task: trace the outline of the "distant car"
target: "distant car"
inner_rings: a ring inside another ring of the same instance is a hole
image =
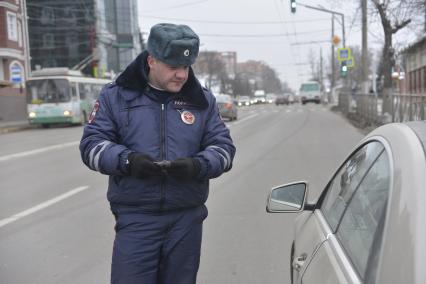
[[[250,104],[250,97],[248,96],[240,96],[237,101],[238,106],[249,106]]]
[[[301,104],[305,104],[309,102],[314,102],[318,105],[321,101],[321,87],[319,83],[315,81],[311,81],[303,83],[302,83],[300,88],[299,93],[301,100]]]
[[[313,203],[306,202],[308,190],[308,182],[296,182],[276,187],[271,190],[267,200],[267,212],[303,212],[295,219],[295,233],[290,256],[290,274],[291,283],[384,283],[425,283],[426,275],[425,263],[426,249],[426,231],[424,223],[426,216],[426,153],[426,121],[387,124],[378,128],[361,140],[330,180],[317,201]]]
[[[255,104],[259,104],[266,103],[266,95],[264,90],[256,90],[252,99],[252,103]]]
[[[224,94],[220,94],[216,96],[216,100],[219,110],[220,114],[223,120],[225,118],[231,120],[237,120],[238,116],[237,104],[236,103],[232,98],[230,95]]]
[[[289,96],[285,94],[280,94],[282,95],[277,95],[275,99],[275,104],[278,105],[289,105],[290,101],[289,100]]]
[[[269,103],[274,103],[275,99],[276,99],[276,95],[271,93],[267,94],[266,95],[266,102]]]

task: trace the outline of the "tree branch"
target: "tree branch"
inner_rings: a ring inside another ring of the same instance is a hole
[[[393,34],[397,32],[399,30],[403,28],[411,22],[411,19],[407,19],[409,20],[406,20],[399,24],[397,23],[396,22],[395,27],[394,26],[391,30]]]

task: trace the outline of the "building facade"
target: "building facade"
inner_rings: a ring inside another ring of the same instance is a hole
[[[404,50],[405,60],[405,89],[407,93],[414,94],[426,94],[426,35],[424,37]]]
[[[27,24],[26,19],[25,0],[0,0],[0,122],[5,122],[22,120],[26,120],[26,111],[25,80],[29,73],[28,58]]]
[[[58,0],[54,1],[48,0],[27,0],[27,5],[29,20],[29,33],[31,64],[31,70],[49,67],[66,67],[79,70],[88,75],[96,77],[105,77],[121,72],[141,50],[140,45],[140,36],[137,18],[137,0],[82,0],[78,1]]]

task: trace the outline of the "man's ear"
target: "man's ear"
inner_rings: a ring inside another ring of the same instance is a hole
[[[154,66],[155,62],[155,58],[150,55],[148,55],[147,60],[147,61],[149,68],[152,68]]]

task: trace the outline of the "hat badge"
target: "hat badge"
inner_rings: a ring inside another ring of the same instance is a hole
[[[184,123],[190,125],[192,125],[195,121],[195,117],[191,112],[187,111],[183,111],[181,114],[181,118]]]
[[[185,57],[189,56],[190,52],[189,49],[186,49],[183,54],[185,55],[183,56],[187,56]]]

